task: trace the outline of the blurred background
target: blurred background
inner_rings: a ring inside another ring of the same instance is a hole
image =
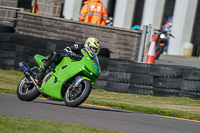
[[[121,28],[130,29],[135,25],[139,25],[143,28],[143,25],[147,25],[151,24],[153,29],[161,29],[169,17],[173,17],[171,34],[175,36],[175,38],[170,38],[169,43],[168,55],[178,55],[182,56],[184,49],[189,42],[192,50],[192,56],[199,56],[200,52],[200,4],[199,0],[101,0],[106,8],[108,13],[109,24],[107,25]],[[6,6],[11,7],[24,8],[24,11],[36,13],[42,15],[53,17],[59,17],[72,20],[79,21],[79,14],[85,0],[0,0],[0,6]],[[0,7],[0,16],[9,18],[15,17],[15,10],[5,10]]]

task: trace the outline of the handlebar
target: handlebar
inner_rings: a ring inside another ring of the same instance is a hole
[[[66,47],[63,51],[65,52],[67,56],[78,59],[81,59],[82,57],[82,56],[77,54],[70,49],[71,48]]]
[[[171,34],[167,34],[167,32],[165,31],[163,31],[159,29],[154,29],[155,32],[160,32],[155,34],[164,33],[165,33],[165,34],[170,36],[170,37],[174,38],[176,37]]]
[[[162,30],[158,29],[154,29],[154,31],[162,32]]]
[[[176,37],[171,34],[169,34],[169,36],[174,38]]]

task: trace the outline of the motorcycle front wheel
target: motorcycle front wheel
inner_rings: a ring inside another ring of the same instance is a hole
[[[154,59],[159,59],[161,53],[163,52],[164,48],[163,46],[159,46],[156,50],[156,58]]]
[[[79,86],[78,87],[74,87],[73,84],[66,90],[64,98],[65,102],[65,104],[66,106],[75,107],[81,104],[86,100],[89,95],[91,91],[92,85],[91,86],[91,81],[87,80],[83,80]]]
[[[25,76],[20,82],[17,88],[17,95],[20,100],[25,101],[31,101],[38,97],[40,94],[40,93],[30,80],[28,80]]]

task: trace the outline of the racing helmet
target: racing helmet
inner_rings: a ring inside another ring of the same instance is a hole
[[[93,57],[95,52],[96,55],[98,55],[99,51],[100,51],[101,45],[98,39],[97,39],[93,37],[89,37],[85,42],[84,46],[86,50],[90,57]]]

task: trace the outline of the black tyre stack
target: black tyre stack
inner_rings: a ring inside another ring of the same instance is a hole
[[[14,69],[15,59],[17,53],[16,52],[16,43],[10,41],[12,36],[6,36],[9,34],[4,34],[0,33],[3,35],[0,35],[0,67],[1,69],[10,70]]]
[[[100,65],[102,69],[101,75],[94,85],[93,86],[94,89],[99,88],[104,89],[108,91],[122,92],[126,93],[130,93],[148,95],[152,95],[153,93],[152,88],[153,76],[149,74],[151,65],[146,64],[142,63],[138,63],[128,60],[111,59],[105,58],[99,58],[100,62]]]
[[[106,86],[106,90],[110,91],[123,92],[127,92],[130,84],[129,81],[130,83],[130,75],[132,75],[128,72],[127,71],[129,68],[130,63],[132,63],[132,61],[127,60],[111,59],[110,59],[108,64],[107,71],[109,71],[108,77],[108,81]]]
[[[182,73],[183,67],[178,66],[164,65],[152,65],[150,74],[153,76],[154,76],[153,85],[154,95],[159,96],[179,96],[180,92],[180,85],[182,78]]]
[[[29,67],[32,67],[38,65],[34,59],[34,54],[39,54],[45,56],[46,56],[50,54],[54,51],[55,51],[64,55],[64,51],[63,51],[65,47],[74,45],[75,43],[76,42],[71,42],[60,40],[49,39],[41,38],[25,35],[10,33],[0,33],[0,68],[3,69],[12,70],[12,69],[16,70],[20,70],[19,65],[19,63],[23,61],[28,63]],[[108,59],[110,54],[109,50],[106,48],[102,48],[99,54],[100,58],[103,58]],[[104,62],[106,62],[102,64],[104,64],[107,62],[103,61]],[[77,45],[81,45],[83,44],[79,44]]]
[[[101,75],[93,86],[94,89],[99,88],[104,89],[109,91],[122,92],[126,92],[128,89],[129,85],[129,81],[130,75],[127,71],[129,64],[132,61],[124,60],[111,59],[100,56],[99,59],[100,64],[101,68]]]
[[[130,93],[146,95],[152,95],[153,93],[152,88],[153,90],[152,84],[153,80],[153,76],[151,75],[150,74],[150,69],[151,65],[150,64],[140,63],[131,63],[129,67],[129,70],[127,70],[131,73],[130,80],[130,84],[128,92]]]
[[[101,88],[110,91],[130,93],[146,95],[163,96],[184,96],[193,98],[200,99],[200,69],[192,67],[173,65],[153,64],[153,65],[142,63],[138,63],[126,60],[121,60],[104,58],[100,58],[100,64],[103,69],[100,78],[96,82],[93,88]]]
[[[74,44],[74,42],[71,42],[59,40],[47,39],[29,36],[27,35],[16,34],[8,33],[0,33],[0,67],[1,69],[10,70],[14,69],[15,70],[20,70],[19,65],[20,62],[26,62],[29,66],[30,68],[36,66],[37,66],[37,64],[34,58],[35,53],[36,54],[39,54],[45,56],[49,55],[50,54],[54,51],[64,54],[63,49],[68,46],[70,46]]]
[[[3,23],[5,24],[1,23],[0,26],[0,33],[14,33],[15,31],[14,26],[13,28],[12,24],[7,23],[9,24]]]
[[[34,55],[36,54],[40,54],[45,56],[46,54],[46,46],[47,48],[46,42],[45,40],[41,38],[37,38],[29,36],[16,34],[16,35],[13,36],[11,41],[15,42],[17,44],[16,47],[17,47],[16,51],[17,55],[15,59],[15,64],[14,69],[16,70],[20,70],[19,65],[20,62],[26,62],[29,66],[30,68],[36,66],[37,66],[36,61],[34,59]]]
[[[199,99],[200,97],[200,69],[187,69],[189,70],[185,70],[183,71],[183,75],[182,79],[183,79],[181,82],[181,96],[192,97],[190,98]]]
[[[101,48],[98,54],[98,57],[103,58],[109,58],[110,56],[110,51],[106,48]]]
[[[109,61],[109,58],[101,57],[97,58],[99,59],[99,61],[101,69],[101,74],[97,81],[94,83],[92,87],[94,88],[92,89],[98,89],[96,88],[101,89],[106,89],[106,86],[107,84],[109,71],[107,69]]]
[[[153,91],[155,96],[182,96],[183,88],[188,88],[188,86],[186,86],[186,82],[184,80],[185,75],[184,73],[192,71],[197,68],[184,66],[166,65],[160,65],[156,64],[158,65],[153,65],[151,66],[151,70],[150,74],[154,76],[153,83]]]

